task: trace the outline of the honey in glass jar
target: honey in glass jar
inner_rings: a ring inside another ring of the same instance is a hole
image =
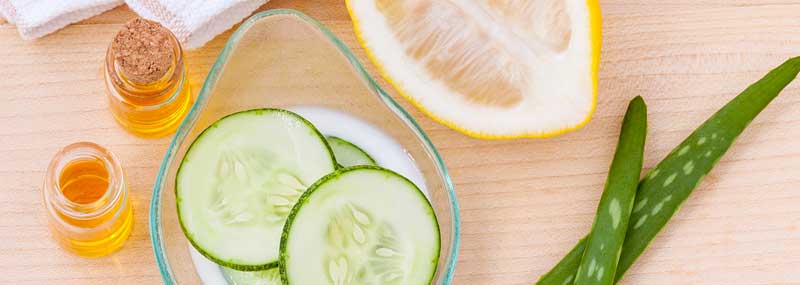
[[[96,144],[85,142],[80,142],[66,146],[56,154],[48,167],[43,188],[43,195],[49,226],[54,237],[62,247],[81,256],[92,257],[107,255],[120,247],[128,237],[132,229],[133,221],[132,206],[129,200],[127,183],[122,169],[116,157],[110,152]]]

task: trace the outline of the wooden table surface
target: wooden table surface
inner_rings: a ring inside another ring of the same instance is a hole
[[[708,116],[768,70],[792,56],[800,55],[800,0],[602,0],[604,40],[600,72],[599,107],[590,124],[578,131],[550,139],[485,141],[469,138],[431,121],[413,108],[409,109],[440,150],[454,179],[461,209],[463,231],[455,284],[531,284],[565,254],[590,226],[612,155],[621,118],[629,98],[641,94],[649,105],[651,123],[644,167],[651,168]],[[127,7],[121,7],[33,41],[21,41],[14,26],[0,21],[0,204],[0,284],[79,284],[156,284],[161,280],[151,251],[147,221],[152,184],[169,139],[140,139],[124,132],[114,122],[106,106],[101,67],[106,46],[121,24],[135,16]],[[621,283],[628,284],[800,284],[800,83],[795,82],[752,124],[643,255]],[[52,155],[63,145],[80,140],[94,141],[109,148],[121,158],[129,178],[135,209],[135,229],[126,245],[113,256],[96,259],[83,259],[64,252],[51,240],[45,222],[40,191],[45,169]],[[304,0],[274,0],[261,9],[284,7],[296,8],[322,21],[347,43],[377,78],[375,69],[356,42],[343,1]],[[230,31],[187,55],[193,90],[198,90]]]

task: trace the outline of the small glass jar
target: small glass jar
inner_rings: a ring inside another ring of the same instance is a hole
[[[129,200],[127,182],[117,158],[110,152],[95,143],[79,142],[64,147],[54,156],[47,170],[43,188],[43,197],[49,225],[54,238],[64,248],[78,255],[89,257],[98,257],[112,253],[120,247],[131,233],[133,224],[132,206]]]
[[[188,111],[192,103],[192,98],[187,76],[187,70],[184,58],[184,54],[178,39],[167,29],[159,25],[160,29],[168,34],[172,49],[172,59],[166,72],[161,78],[150,82],[138,82],[130,76],[125,74],[124,70],[117,61],[117,48],[114,42],[108,48],[104,67],[109,106],[114,117],[127,131],[142,137],[161,137],[173,133],[177,128]]]

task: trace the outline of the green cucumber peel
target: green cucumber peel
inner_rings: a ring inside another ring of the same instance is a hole
[[[184,207],[191,208],[191,205],[185,205],[186,197],[182,193],[181,178],[184,172],[189,168],[190,163],[196,163],[200,153],[196,153],[201,141],[208,140],[225,122],[246,116],[258,116],[281,115],[295,119],[298,126],[307,128],[310,132],[309,136],[318,139],[325,153],[324,166],[330,166],[330,171],[334,171],[336,167],[336,161],[333,152],[322,134],[308,120],[293,112],[284,109],[263,108],[240,111],[230,114],[220,118],[200,133],[190,145],[178,169],[175,179],[175,185],[176,209],[178,213],[178,220],[184,234],[192,246],[203,256],[217,264],[237,271],[261,271],[279,267],[278,256],[274,259],[255,264],[242,262],[236,259],[216,254],[199,242],[204,235],[194,234],[187,225],[187,217],[182,214]],[[192,195],[198,195],[196,189],[191,190]],[[305,186],[298,180],[301,185],[304,191]]]
[[[631,213],[642,168],[644,148],[647,130],[647,108],[642,98],[637,96],[630,102],[622,123],[618,144],[609,172],[604,191],[601,197],[591,232],[587,240],[579,268],[576,275],[574,284],[579,285],[597,284],[610,285],[614,283],[614,276],[628,226],[629,217]]]
[[[280,275],[279,268],[276,267],[271,269],[260,271],[240,271],[225,267],[220,267],[221,270],[226,280],[229,285],[281,285],[282,281]]]
[[[316,211],[312,204],[314,195],[329,195],[330,189],[326,184],[333,183],[350,175],[366,171],[386,177],[397,179],[404,185],[408,186],[419,199],[425,206],[431,219],[436,235],[434,255],[431,259],[413,261],[410,263],[428,264],[432,268],[430,276],[422,284],[432,284],[439,258],[441,243],[439,223],[432,205],[423,192],[409,179],[391,170],[377,166],[362,165],[338,169],[319,179],[304,192],[292,209],[284,226],[280,246],[280,273],[283,284],[292,284],[290,277],[291,256],[290,245],[293,226],[304,223],[299,221],[300,211]],[[349,273],[355,275],[338,275],[360,278],[367,274],[374,274],[369,270]],[[344,283],[338,283],[342,280],[334,280],[332,284],[348,284],[353,283],[351,279]],[[382,262],[377,259],[370,261],[371,267]],[[350,270],[358,270],[353,267],[344,266],[345,274]],[[359,247],[355,240],[347,247]],[[416,284],[414,283],[399,283],[394,282],[390,284]],[[379,283],[367,282],[363,284],[385,284]],[[340,190],[336,195],[344,195]],[[409,260],[401,260],[405,265]],[[321,283],[300,283],[304,284],[323,284]],[[387,269],[385,268],[371,268],[375,269]],[[338,258],[346,258],[344,255]],[[304,275],[310,274],[304,271]],[[345,259],[344,264],[347,264]]]
[[[337,168],[342,168],[360,165],[371,165],[376,166],[378,165],[374,159],[368,153],[358,146],[347,140],[334,136],[326,136],[326,140],[328,144],[333,152],[339,167]]]
[[[631,223],[627,231],[614,280],[619,281],[625,273],[674,214],[703,178],[726,152],[733,142],[753,119],[800,73],[800,56],[788,60],[770,72],[733,99],[708,119],[645,176],[639,185],[630,219]],[[569,284],[568,279],[577,272],[581,255],[570,253],[536,283],[540,285],[556,285]],[[581,240],[572,251],[585,247],[585,240]]]

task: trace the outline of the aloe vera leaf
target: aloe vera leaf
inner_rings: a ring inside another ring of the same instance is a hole
[[[545,285],[563,285],[572,284],[576,272],[580,264],[584,252],[587,236],[579,241],[573,249],[552,269],[541,277],[536,284]]]
[[[580,285],[596,284],[605,285],[613,285],[616,269],[628,226],[629,217],[631,213],[642,168],[644,148],[647,130],[647,109],[643,99],[637,96],[630,102],[622,123],[618,144],[609,172],[603,193],[600,200],[591,232],[586,242],[586,247],[573,284]]]
[[[640,184],[634,208],[630,218],[632,225],[628,230],[623,248],[624,253],[619,261],[616,277],[618,281],[689,196],[703,178],[713,167],[747,126],[800,72],[800,56],[789,60],[769,73],[759,81],[750,86],[713,115],[689,136],[653,169]]]
[[[619,261],[615,278],[619,280],[685,200],[696,186],[724,154],[733,142],[744,129],[800,72],[800,56],[788,60],[742,92],[706,121],[665,158],[640,182],[630,220],[634,222],[628,229]],[[537,285],[560,285],[569,283],[566,278],[574,275],[577,270],[576,255],[571,252],[545,275],[552,278],[541,278]],[[582,239],[573,251],[586,242]]]

